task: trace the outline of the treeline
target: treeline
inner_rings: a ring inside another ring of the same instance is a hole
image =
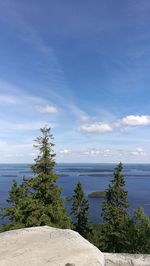
[[[102,251],[109,252],[147,253],[150,253],[150,219],[145,215],[143,210],[139,208],[131,215],[128,211],[129,206],[128,197],[128,193],[125,189],[125,181],[122,172],[123,166],[121,163],[115,168],[112,181],[111,181],[109,186],[105,191],[105,197],[102,206],[102,210],[103,224],[93,224],[88,220],[89,212],[89,204],[87,199],[84,194],[81,183],[79,181],[74,190],[74,193],[71,198],[72,202],[70,217],[68,217],[65,207],[65,203],[61,197],[61,191],[56,182],[58,177],[55,173],[55,158],[53,138],[50,128],[45,127],[41,129],[41,136],[37,137],[34,147],[38,149],[39,153],[32,168],[34,174],[30,179],[23,178],[22,183],[18,185],[15,179],[9,192],[8,202],[8,206],[1,208],[0,218],[7,220],[8,222],[3,224],[0,228],[1,232],[9,230],[28,227],[48,225],[60,228],[69,228],[75,230],[95,245]]]

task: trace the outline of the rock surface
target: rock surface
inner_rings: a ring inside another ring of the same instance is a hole
[[[104,253],[105,261],[105,266],[150,266],[150,255],[134,254],[126,254],[108,253]]]
[[[63,230],[45,226],[43,227],[38,227],[28,228],[10,231],[0,234],[0,266],[150,266],[150,255],[134,254],[101,253],[98,249],[82,237],[76,232],[71,230]]]
[[[52,227],[45,226],[43,227],[38,227],[30,228],[15,230],[3,233],[0,234],[0,266],[60,266],[104,266],[104,255],[95,247],[77,233],[71,230],[65,230],[52,228]]]

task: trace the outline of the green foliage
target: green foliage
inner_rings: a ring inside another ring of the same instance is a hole
[[[128,241],[126,247],[126,252],[135,253],[145,253],[150,254],[150,221],[149,217],[146,216],[143,210],[144,209],[138,208],[135,212],[133,216],[128,222],[126,230],[126,237]]]
[[[125,181],[122,172],[123,167],[121,162],[115,169],[111,183],[105,191],[99,191],[89,194],[89,196],[99,196],[104,197],[102,208],[103,224],[90,224],[88,219],[89,205],[88,200],[85,198],[81,183],[78,182],[74,191],[74,195],[65,199],[73,201],[71,210],[73,229],[77,231],[96,246],[102,251],[111,252],[144,253],[150,254],[150,219],[146,216],[141,208],[138,208],[130,218],[127,211],[129,205],[127,195],[127,191],[125,191]],[[1,208],[1,217],[9,219],[9,222],[5,224],[0,228],[0,232],[15,229],[27,227],[47,225],[63,228],[70,228],[71,226],[70,221],[66,214],[63,201],[61,198],[61,189],[55,184],[58,178],[54,172],[55,160],[55,154],[53,150],[54,144],[51,142],[53,139],[50,129],[45,127],[41,131],[42,135],[35,140],[36,144],[34,146],[38,149],[39,153],[32,168],[34,176],[29,179],[23,178],[22,183],[18,185],[15,179],[10,190],[8,200],[9,206]]]
[[[121,173],[123,168],[121,162],[115,169],[114,173],[114,177],[105,193],[106,193],[102,209],[102,214],[104,222],[96,231],[98,233],[98,237],[95,243],[98,248],[102,251],[111,252],[116,252],[139,253],[150,253],[150,219],[146,216],[141,208],[138,208],[135,212],[133,216],[129,217],[127,210],[129,206],[127,196],[127,192],[124,188],[125,186],[125,182],[124,178]]]
[[[79,182],[78,182],[75,189],[74,190],[74,194],[72,197],[73,202],[72,205],[71,214],[73,218],[73,229],[80,233],[82,236],[89,240],[91,239],[92,235],[92,228],[90,224],[89,225],[88,215],[89,207],[88,200],[85,198],[81,183]]]
[[[35,159],[35,163],[32,167],[33,172],[36,174],[42,174],[40,173],[47,174],[51,174],[52,170],[53,171],[55,164],[55,159],[54,161],[55,156],[54,149],[53,151],[54,143],[52,142],[50,142],[54,139],[52,134],[50,128],[44,127],[45,128],[41,128],[41,130],[42,136],[37,137],[35,140],[36,144],[34,144],[34,146],[37,150],[38,148],[39,153],[38,157]]]
[[[105,249],[104,248],[104,245],[102,232],[103,226],[102,224],[94,224],[96,223],[92,224],[94,223],[91,224],[92,228],[92,238],[90,240],[91,243],[101,250]]]
[[[7,228],[12,229],[26,227],[38,226],[47,225],[64,228],[70,228],[70,221],[66,214],[66,211],[64,207],[64,203],[60,197],[61,193],[60,188],[56,185],[57,177],[54,172],[55,161],[54,160],[55,155],[53,149],[54,144],[51,141],[53,138],[49,128],[45,127],[41,129],[42,136],[38,137],[34,146],[38,149],[39,153],[38,157],[35,159],[35,163],[32,167],[35,176],[27,180],[23,179],[22,185],[18,185],[15,180],[9,193],[9,197],[8,201],[10,206],[3,208],[3,212],[2,216],[9,218],[10,222],[7,226],[8,227],[4,226],[4,231],[6,227]]]
[[[126,240],[125,236],[126,224],[128,220],[128,216],[127,209],[129,205],[127,197],[127,193],[124,189],[125,183],[124,178],[121,173],[123,168],[122,164],[120,163],[115,169],[114,173],[114,177],[109,186],[109,187],[105,192],[106,194],[105,199],[103,203],[102,212],[103,219],[104,221],[102,233],[103,235],[103,241],[105,244],[104,251],[111,252],[122,252],[124,249],[125,244],[126,246]]]

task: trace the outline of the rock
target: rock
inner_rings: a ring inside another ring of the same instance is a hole
[[[14,230],[3,233],[0,234],[0,266],[65,266],[104,266],[104,256],[96,247],[91,244],[77,233],[71,230],[66,230],[53,228],[51,227],[46,226],[42,227],[36,227]]]
[[[75,266],[75,264],[72,264],[69,263],[65,264],[65,266]]]
[[[150,266],[150,255],[136,254],[126,254],[108,253],[104,253],[105,261],[105,266]]]

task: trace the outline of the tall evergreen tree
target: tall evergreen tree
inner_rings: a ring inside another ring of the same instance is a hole
[[[85,198],[81,183],[79,182],[78,182],[74,190],[74,194],[72,197],[73,202],[72,204],[71,213],[73,220],[73,229],[79,233],[84,237],[89,240],[91,239],[92,235],[92,229],[88,219],[88,215],[89,207],[88,200]]]
[[[105,243],[105,250],[109,252],[119,252],[123,251],[126,239],[125,240],[126,221],[128,220],[128,216],[127,209],[129,205],[127,197],[127,193],[125,190],[125,181],[122,172],[123,167],[121,163],[115,168],[114,175],[114,177],[108,189],[106,189],[106,195],[105,199],[103,203],[102,211],[103,221],[104,219],[103,230],[103,235],[104,239],[103,240]]]
[[[70,221],[66,214],[63,200],[60,198],[61,192],[60,188],[55,184],[58,178],[54,172],[55,160],[54,161],[55,154],[53,150],[54,143],[52,142],[53,138],[50,128],[45,127],[41,129],[42,135],[35,140],[36,144],[34,146],[39,150],[39,154],[35,160],[35,164],[31,167],[34,173],[34,176],[27,180],[25,178],[20,186],[15,181],[9,193],[9,197],[8,201],[10,204],[10,206],[3,208],[3,216],[8,217],[10,221],[9,225],[10,229],[15,228],[38,226],[45,225],[49,225],[57,227],[66,228],[70,228]]]

